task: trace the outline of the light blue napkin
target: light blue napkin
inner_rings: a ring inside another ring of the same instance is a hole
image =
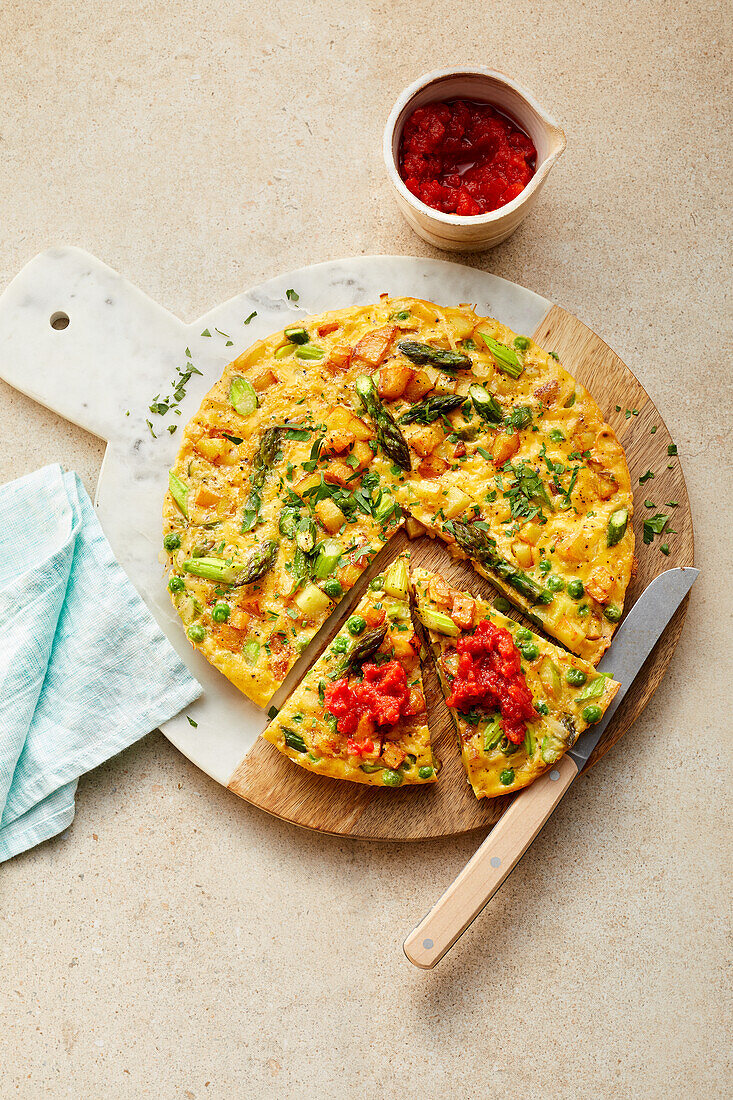
[[[79,477],[54,464],[0,488],[0,862],[64,830],[74,818],[77,778],[117,753],[183,709],[201,694],[201,687],[190,675],[113,555]]]

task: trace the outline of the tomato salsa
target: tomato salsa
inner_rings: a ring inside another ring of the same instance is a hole
[[[534,709],[532,696],[521,668],[521,656],[508,629],[496,627],[486,619],[479,623],[474,634],[458,640],[456,647],[458,655],[457,670],[451,686],[453,694],[446,700],[449,706],[465,711],[477,704],[486,709],[498,708],[502,716],[504,732],[509,741],[517,745],[524,740],[526,732],[525,722],[539,717]]]
[[[415,109],[406,121],[402,135],[399,159],[400,175],[408,189],[425,204],[442,212],[467,216],[484,214],[503,206],[518,196],[533,176],[536,165],[536,150],[531,140],[514,122],[487,103],[459,99],[450,101],[430,103]]]
[[[338,732],[347,736],[356,732],[358,727],[364,730],[364,718],[375,725],[395,725],[400,717],[412,713],[409,687],[405,670],[398,661],[392,660],[384,664],[364,663],[363,668],[363,681],[350,681],[344,677],[327,686],[325,693],[325,707],[336,719]],[[350,738],[349,751],[358,752],[372,752],[375,747],[368,737],[358,743]]]

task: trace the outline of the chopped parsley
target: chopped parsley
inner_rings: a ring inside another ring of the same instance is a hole
[[[257,315],[257,311],[252,311],[250,314],[243,322],[244,325],[248,325]]]
[[[201,334],[202,337],[211,337],[211,332],[210,332],[207,327]]]
[[[297,303],[299,300],[299,294],[293,289],[291,288],[286,290],[286,296],[287,300]]]
[[[678,453],[676,444],[672,443],[672,444],[668,445],[667,452],[668,456],[677,456]]]
[[[654,474],[649,468],[644,475],[640,476],[639,481],[640,484],[644,484],[648,480],[654,478]]]
[[[198,723],[193,719],[189,716],[187,715],[186,717],[188,722],[192,727],[196,728],[198,727]]]
[[[658,512],[657,514],[644,520],[643,529],[643,540],[644,544],[648,545],[652,543],[655,535],[662,534],[670,516]]]

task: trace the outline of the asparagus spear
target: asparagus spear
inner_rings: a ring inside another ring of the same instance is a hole
[[[474,384],[469,387],[469,395],[476,411],[482,418],[493,423],[501,423],[504,415],[502,406],[493,395],[488,392],[484,387],[478,384]]]
[[[451,529],[460,548],[471,558],[487,566],[528,599],[531,603],[548,604],[553,600],[553,594],[538,584],[529,576],[515,567],[498,553],[495,540],[478,527],[454,520]]]
[[[380,627],[365,633],[355,645],[346,659],[344,668],[345,672],[352,671],[376,652],[386,637],[387,625]]]
[[[436,395],[425,399],[411,406],[400,418],[400,423],[416,423],[427,424],[431,423],[440,417],[460,407],[466,401],[466,397],[461,395]]]
[[[408,359],[418,364],[431,364],[445,371],[472,367],[472,361],[468,355],[427,344],[406,340],[398,343],[398,348]]]
[[[607,535],[607,546],[611,547],[617,544],[625,534],[628,523],[628,509],[624,507],[617,510],[610,516]]]
[[[250,531],[257,525],[261,504],[261,491],[264,485],[268,471],[273,463],[279,447],[281,431],[281,427],[272,427],[265,430],[262,436],[259,447],[253,458],[250,493],[243,513],[242,532]]]
[[[270,569],[276,560],[278,549],[278,543],[269,540],[254,547],[241,567],[230,558],[226,559],[218,557],[199,557],[184,562],[182,568],[186,572],[213,582],[235,586],[251,583]]]
[[[367,375],[361,375],[357,377],[355,385],[357,393],[367,413],[375,425],[378,442],[388,457],[405,471],[411,471],[411,460],[407,443],[395,419],[379,399],[372,379]]]

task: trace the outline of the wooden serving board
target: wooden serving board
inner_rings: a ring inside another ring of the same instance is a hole
[[[477,800],[466,780],[450,715],[444,701],[432,662],[424,670],[428,711],[434,747],[443,765],[438,782],[431,786],[399,789],[371,788],[313,775],[296,766],[261,737],[236,769],[228,788],[252,804],[298,825],[340,835],[383,840],[418,840],[447,836],[490,826],[498,821],[512,797]],[[532,336],[543,349],[557,351],[565,368],[592,393],[625,449],[635,498],[634,525],[639,569],[626,594],[626,613],[653,578],[670,567],[693,565],[693,528],[685,482],[679,459],[667,455],[672,438],[650,397],[626,365],[593,331],[564,309],[554,305]],[[591,767],[622,737],[647,704],[659,684],[679,639],[689,600],[689,595],[675,614],[608,727],[586,767]],[[414,565],[439,569],[450,582],[486,597],[496,591],[465,562],[452,560],[442,542],[425,537],[410,543],[402,531],[385,549],[368,575],[378,572],[409,544]],[[642,537],[643,517],[654,513],[644,508],[644,499],[652,497],[661,508],[665,501],[678,500],[678,507],[672,511],[674,533],[645,547]],[[637,481],[649,468],[656,475],[641,486]],[[360,599],[369,578],[362,577],[354,599]],[[671,553],[665,557],[658,547],[667,540]],[[328,641],[336,633],[347,611],[332,628]],[[626,418],[626,409],[638,411]]]

